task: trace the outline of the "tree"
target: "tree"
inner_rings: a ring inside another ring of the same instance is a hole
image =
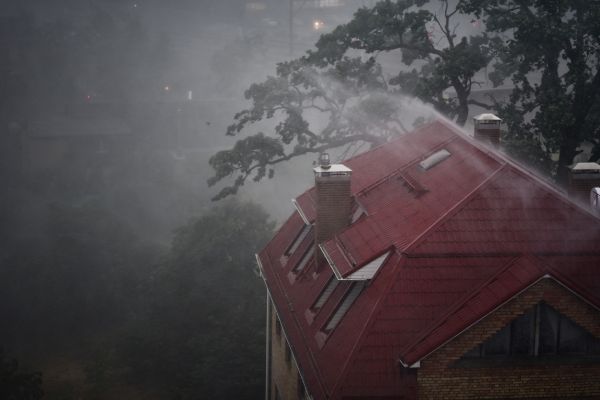
[[[42,398],[44,394],[42,387],[42,377],[40,373],[30,373],[19,370],[19,366],[17,361],[6,357],[2,349],[0,347],[0,398],[7,400],[37,400]]]
[[[146,386],[160,387],[174,398],[185,399],[205,398],[218,399],[258,399],[263,392],[264,318],[264,286],[255,271],[254,253],[271,237],[273,226],[264,210],[255,204],[231,201],[219,205],[177,231],[170,251],[149,284],[147,298],[152,299],[143,318],[136,322],[120,347],[120,354],[132,371],[132,379]]]
[[[444,0],[439,14],[422,8],[427,0],[383,0],[371,8],[360,8],[349,23],[337,27],[330,33],[321,36],[314,49],[299,59],[278,64],[275,77],[269,77],[262,83],[252,85],[244,94],[252,103],[251,107],[236,114],[226,134],[235,135],[264,120],[279,121],[274,129],[276,137],[269,136],[261,132],[238,141],[233,149],[219,152],[211,158],[210,163],[216,173],[208,182],[213,185],[227,177],[234,176],[233,184],[221,190],[216,199],[235,193],[251,177],[256,181],[275,174],[271,166],[308,153],[317,153],[342,146],[368,144],[372,146],[382,143],[404,130],[399,117],[400,107],[388,94],[398,92],[414,96],[433,106],[439,111],[463,125],[467,119],[469,104],[476,103],[468,98],[473,85],[477,83],[473,76],[491,61],[491,40],[485,33],[472,37],[458,37],[458,24],[453,22],[460,9],[451,7],[450,1]],[[416,65],[410,72],[402,68],[388,81],[377,61],[378,53],[400,51],[404,65]],[[313,122],[318,114],[327,121],[320,125]]]
[[[500,114],[507,123],[510,139],[521,148],[513,148],[534,162],[543,163],[548,167],[557,166],[557,179],[560,184],[566,184],[570,165],[581,151],[580,145],[586,140],[594,145],[589,161],[600,160],[600,4],[596,1],[574,0],[532,1],[510,0],[468,0],[461,3],[461,10],[483,15],[488,31],[503,33],[504,40],[497,48],[499,60],[496,65],[495,80],[496,85],[509,77],[515,87],[508,102],[500,105]],[[552,162],[551,157],[558,153],[557,165]]]
[[[99,331],[108,331],[131,317],[138,294],[136,290],[156,256],[156,249],[143,242],[114,214],[103,209],[89,205],[67,206],[60,204],[53,204],[46,207],[24,207],[14,210],[21,217],[12,219],[14,238],[6,246],[0,246],[0,312],[5,324],[0,335],[2,342],[14,349],[33,352],[47,348],[77,350],[90,335]]]

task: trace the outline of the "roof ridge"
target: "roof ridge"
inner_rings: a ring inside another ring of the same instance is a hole
[[[343,161],[346,162],[353,160],[359,159],[367,154],[372,151],[388,145],[402,139],[408,135],[417,134],[429,127],[439,123],[441,123],[441,119],[437,116],[436,118],[410,131],[401,133],[395,136],[390,140],[382,143],[368,150],[354,156]]]
[[[562,189],[554,185],[546,178],[532,171],[522,163],[511,156],[493,147],[488,146],[476,139],[470,136],[461,128],[451,121],[439,118],[437,120],[452,130],[460,137],[467,140],[473,146],[485,152],[504,164],[509,166],[522,175],[529,179],[532,179],[549,190],[556,198],[573,206],[573,205],[598,219],[600,219],[600,216],[594,214],[584,207],[578,202],[571,200]]]
[[[443,214],[425,230],[406,246],[402,252],[408,254],[408,252],[425,240],[430,232],[437,228],[451,217],[455,215],[463,209],[469,201],[471,201],[480,191],[483,188],[490,184],[494,178],[502,172],[506,166],[506,164],[501,164],[497,170],[492,173],[461,200]]]
[[[581,203],[573,200],[566,195],[566,193],[562,192],[556,187],[552,185],[544,179],[528,171],[518,164],[512,162],[508,162],[507,165],[516,173],[529,180],[534,179],[536,183],[540,183],[540,187],[542,187],[551,195],[556,199],[574,211],[583,212],[588,216],[591,216],[600,220],[600,215],[596,215],[587,208],[583,207]]]
[[[513,266],[519,261],[523,259],[527,260],[533,257],[528,254],[521,254],[515,256],[495,273],[493,274],[486,280],[455,302],[453,306],[432,323],[429,328],[420,335],[401,350],[401,354],[406,354],[410,352],[410,350],[419,344],[447,320],[452,315],[455,313],[469,301],[495,280],[503,273]],[[545,270],[540,270],[540,273],[545,273]],[[539,269],[537,265],[534,262],[534,266]],[[440,347],[438,346],[432,351]]]

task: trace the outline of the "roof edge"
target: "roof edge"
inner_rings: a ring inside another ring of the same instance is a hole
[[[294,206],[299,214],[305,225],[311,225],[311,224],[305,213],[303,211],[296,199],[295,198],[291,200]]]
[[[421,361],[425,359],[442,347],[449,343],[462,334],[505,305],[540,282],[545,279],[551,279],[565,289],[584,302],[588,304],[600,312],[600,307],[595,304],[573,289],[563,282],[562,280],[551,274],[545,273],[528,285],[514,294],[485,314],[480,317],[448,339],[437,346],[426,354],[412,362],[407,362],[399,358],[398,361],[404,366],[413,368],[413,366],[418,365],[416,368],[420,367]]]

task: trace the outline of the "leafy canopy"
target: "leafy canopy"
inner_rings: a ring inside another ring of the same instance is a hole
[[[558,179],[561,184],[566,182],[569,167],[577,154],[582,153],[581,145],[586,141],[593,146],[589,161],[600,159],[600,3],[596,1],[572,0],[532,1],[510,0],[470,0],[461,2],[460,6],[463,11],[483,15],[488,31],[502,34],[503,40],[495,46],[499,56],[492,76],[497,85],[510,78],[514,88],[508,102],[498,105],[500,115],[508,124],[510,151],[548,169],[556,166],[551,157],[558,154]]]
[[[258,399],[263,392],[264,380],[264,284],[255,272],[254,254],[272,236],[274,226],[265,211],[255,204],[229,201],[215,207],[200,217],[193,220],[177,231],[170,250],[147,288],[146,298],[149,302],[146,312],[133,325],[121,343],[119,354],[130,368],[132,380],[142,385],[161,386],[170,398],[196,399],[201,392],[203,398],[218,399]]]
[[[349,23],[337,27],[331,33],[322,35],[313,51],[298,59],[278,64],[275,76],[271,76],[261,83],[253,84],[244,94],[251,103],[251,107],[236,114],[226,134],[234,136],[267,122],[272,122],[274,135],[267,135],[261,130],[237,141],[232,149],[219,152],[209,160],[215,172],[208,185],[214,185],[226,178],[233,178],[233,183],[221,189],[214,199],[219,199],[235,193],[250,178],[257,181],[274,175],[274,165],[308,153],[317,153],[346,146],[347,153],[352,146],[373,145],[383,143],[404,130],[400,115],[402,110],[397,100],[390,95],[401,93],[416,97],[461,124],[466,122],[469,104],[474,103],[469,97],[476,73],[491,61],[491,40],[485,33],[458,38],[458,25],[452,21],[460,10],[451,7],[450,1],[442,1],[440,11],[434,12],[424,9],[425,0],[384,0],[372,7],[359,9]],[[377,59],[381,53],[399,51],[404,65],[397,67],[390,79]]]

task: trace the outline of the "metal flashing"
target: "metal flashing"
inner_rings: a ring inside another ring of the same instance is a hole
[[[305,225],[311,225],[310,221],[309,220],[306,216],[306,214],[305,214],[296,200],[297,199],[292,199],[291,201],[299,214]]]

